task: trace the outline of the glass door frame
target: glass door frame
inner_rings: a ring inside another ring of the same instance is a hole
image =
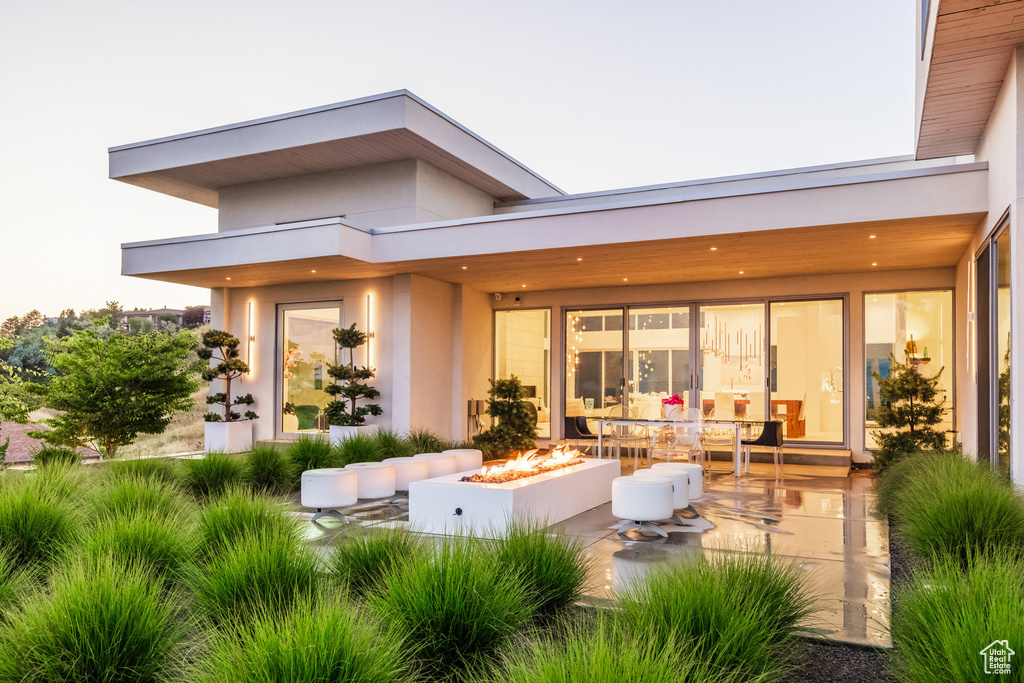
[[[275,439],[284,439],[293,440],[299,438],[300,433],[284,433],[283,428],[283,408],[284,404],[283,389],[283,349],[284,315],[286,311],[293,311],[337,307],[339,312],[339,328],[344,327],[344,307],[342,298],[322,301],[275,302],[275,330],[274,395],[275,399],[274,414],[274,429]]]
[[[843,430],[842,441],[789,441],[788,445],[834,449],[848,449],[850,445],[850,405],[849,400],[850,374],[850,292],[820,294],[726,299],[705,299],[682,301],[635,302],[620,304],[573,306],[561,306],[561,330],[559,371],[562,393],[560,409],[564,430],[565,401],[567,396],[566,365],[568,346],[566,323],[567,314],[574,312],[622,310],[623,319],[623,344],[622,381],[626,383],[623,405],[628,406],[629,353],[630,349],[629,320],[630,309],[672,308],[689,309],[689,345],[691,364],[690,389],[687,393],[687,405],[697,406],[703,381],[703,362],[695,356],[700,353],[700,311],[703,306],[757,304],[764,305],[764,321],[763,358],[770,359],[771,332],[771,303],[837,300],[842,301],[843,357]],[[764,416],[770,416],[771,397],[769,368],[765,367],[765,395]]]
[[[999,365],[998,302],[999,239],[1010,229],[1010,217],[1007,209],[990,234],[981,242],[975,254],[975,284],[974,321],[976,351],[975,368],[978,411],[977,430],[977,451],[980,459],[986,457],[992,469],[998,469],[1000,463],[999,446],[999,404],[998,369]],[[1013,328],[1012,286],[1011,288],[1010,330]],[[1012,272],[1013,264],[1011,259],[1010,266]]]

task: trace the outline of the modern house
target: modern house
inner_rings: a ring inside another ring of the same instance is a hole
[[[384,414],[379,420],[400,429],[423,426],[452,437],[466,436],[476,423],[474,400],[485,398],[489,379],[516,374],[536,407],[542,436],[560,438],[566,415],[660,414],[660,397],[677,393],[703,412],[783,419],[788,445],[870,462],[880,376],[909,350],[921,373],[940,374],[949,440],[1022,476],[1022,411],[1024,368],[1019,342],[1022,318],[1010,309],[1022,284],[1018,206],[1024,182],[1024,0],[919,0],[916,154],[910,156],[571,195],[409,92],[401,91],[109,149],[111,178],[219,209],[218,232],[122,245],[123,274],[211,288],[214,325],[240,337],[252,371],[242,385],[258,399],[258,439],[287,438],[318,427],[312,416],[326,403],[324,364],[335,359],[330,329],[353,323],[373,334],[362,362],[375,366]]]

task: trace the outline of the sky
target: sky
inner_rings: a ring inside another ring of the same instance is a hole
[[[52,316],[69,307],[81,311],[115,299],[127,308],[181,307],[209,302],[208,290],[120,276],[120,243],[216,231],[216,210],[108,179],[107,148],[406,88],[566,191],[584,192],[913,153],[914,0],[783,0],[607,2],[603,0],[432,1],[340,0],[279,2],[218,0],[155,2],[93,0],[0,1],[0,320],[35,309]]]

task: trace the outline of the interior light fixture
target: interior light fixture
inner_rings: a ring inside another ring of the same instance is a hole
[[[876,235],[872,235],[874,234],[870,235],[869,234],[869,239],[875,239],[876,237]]]
[[[875,266],[879,265],[876,263],[878,262],[874,262],[870,265]]]
[[[712,251],[716,251],[719,249],[716,247],[711,247],[710,250]]]
[[[575,260],[580,261],[584,260],[581,258],[583,257],[579,257]]]
[[[230,281],[233,278],[229,277],[225,277],[227,278],[225,279]]]
[[[462,270],[466,270],[469,268],[466,266],[462,266],[461,268]]]

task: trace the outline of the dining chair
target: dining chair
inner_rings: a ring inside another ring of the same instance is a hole
[[[597,436],[588,430],[585,433],[580,430],[579,424],[582,419],[585,426],[586,416],[564,416],[564,438],[567,444],[570,444],[573,449],[580,450],[581,444],[586,443],[584,450],[588,451],[597,440]]]
[[[727,447],[731,452],[734,446],[735,428],[710,424],[703,429],[703,446],[706,452],[705,460],[710,462],[710,447],[715,446]],[[709,422],[719,421],[730,422],[735,421],[736,417],[733,409],[727,407],[720,409],[716,408],[708,418]]]
[[[773,449],[773,458],[775,466],[776,475],[780,475],[783,464],[783,436],[782,423],[777,421],[766,421],[760,434],[755,438],[741,440],[741,446],[744,451],[744,472],[749,473],[750,462],[752,447],[757,446],[769,447]]]
[[[621,458],[621,447],[625,445],[628,458],[632,449],[634,460],[634,470],[637,466],[640,449],[648,442],[648,431],[646,425],[622,425],[613,427],[610,435],[603,437],[616,447],[616,457]],[[635,411],[629,410],[628,417],[622,419],[634,420],[638,419]]]
[[[684,460],[704,465],[704,450],[702,440],[704,428],[704,417],[701,411],[697,409],[691,408],[683,412],[678,424],[656,431],[652,436],[652,458],[660,453],[664,454],[666,461],[671,461],[680,456]]]

